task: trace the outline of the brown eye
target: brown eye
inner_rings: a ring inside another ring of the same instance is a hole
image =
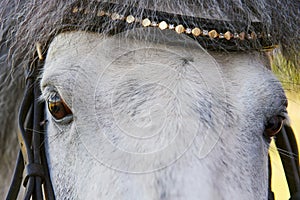
[[[278,133],[279,133],[283,125],[284,118],[281,116],[275,115],[277,116],[272,117],[268,122],[268,123],[265,128],[265,133],[264,131],[265,136],[269,137],[273,137],[274,136]]]
[[[51,114],[54,118],[55,120],[60,121],[64,119],[65,117],[69,117],[72,116],[72,113],[70,109],[62,99],[59,94],[55,92],[56,93],[51,94],[49,98],[48,99],[47,103],[48,105],[48,109]]]

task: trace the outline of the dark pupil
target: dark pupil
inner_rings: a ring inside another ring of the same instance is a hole
[[[267,129],[268,128],[274,128],[276,126],[277,120],[276,121],[273,117],[268,123]]]
[[[279,124],[280,120],[279,117],[275,116],[277,117],[273,117],[268,123],[268,124],[266,128],[270,129],[275,130],[278,128],[279,128],[280,124],[280,122]]]
[[[59,95],[57,94],[53,94],[49,99],[48,106],[50,111],[55,117],[59,118],[63,117],[64,113],[65,113],[64,110],[63,104]]]
[[[61,110],[61,106],[59,102],[54,102],[56,103],[51,103],[50,108],[51,112],[56,113],[60,111]]]

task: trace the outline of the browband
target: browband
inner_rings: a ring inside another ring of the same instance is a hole
[[[257,50],[272,49],[278,47],[275,40],[270,33],[265,30],[263,24],[257,21],[254,21],[249,24],[237,21],[233,22],[182,15],[160,11],[155,11],[145,8],[129,7],[125,5],[120,5],[106,2],[88,6],[81,4],[76,4],[71,6],[69,11],[66,15],[66,22],[69,26],[61,31],[68,31],[74,29],[80,29],[80,25],[84,25],[84,30],[95,32],[102,32],[107,21],[113,23],[115,28],[113,29],[111,34],[115,34],[133,28],[146,28],[153,27],[162,30],[171,30],[179,34],[185,34],[195,39],[205,48],[212,50],[249,50],[253,49]],[[90,20],[85,23],[80,24],[84,18]]]

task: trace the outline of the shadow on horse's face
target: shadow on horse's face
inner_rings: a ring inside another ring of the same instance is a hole
[[[47,150],[51,175],[57,199],[67,197],[72,199],[200,199],[263,199],[267,199],[268,184],[267,163],[268,140],[262,135],[268,120],[285,112],[286,98],[279,82],[261,63],[261,54],[257,52],[231,52],[225,53],[205,51],[192,40],[168,31],[163,32],[158,31],[151,36],[139,37],[143,32],[131,32],[108,37],[103,35],[84,32],[71,32],[58,35],[50,45],[42,77],[41,88],[48,107]],[[53,99],[64,111],[56,111],[51,108]]]

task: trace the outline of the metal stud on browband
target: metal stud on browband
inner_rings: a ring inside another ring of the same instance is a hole
[[[127,16],[123,16],[115,12],[111,13],[101,10],[97,12],[97,16],[100,17],[106,16],[111,18],[113,20],[117,20],[124,21],[129,24],[133,23],[137,23],[145,27],[156,27],[162,30],[168,29],[173,30],[179,34],[186,33],[184,34],[192,35],[195,37],[206,37],[212,39],[216,39],[233,40],[231,39],[240,40],[254,40],[258,38],[271,38],[271,34],[265,35],[260,34],[262,33],[257,33],[253,31],[251,33],[239,32],[240,33],[228,31],[222,33],[214,29],[208,30],[200,29],[200,27],[186,27],[182,24],[167,23],[165,19],[159,22],[152,20],[152,21],[148,18],[139,19],[131,14]],[[72,9],[72,13],[84,12],[84,14],[89,14],[91,10],[75,7]]]

